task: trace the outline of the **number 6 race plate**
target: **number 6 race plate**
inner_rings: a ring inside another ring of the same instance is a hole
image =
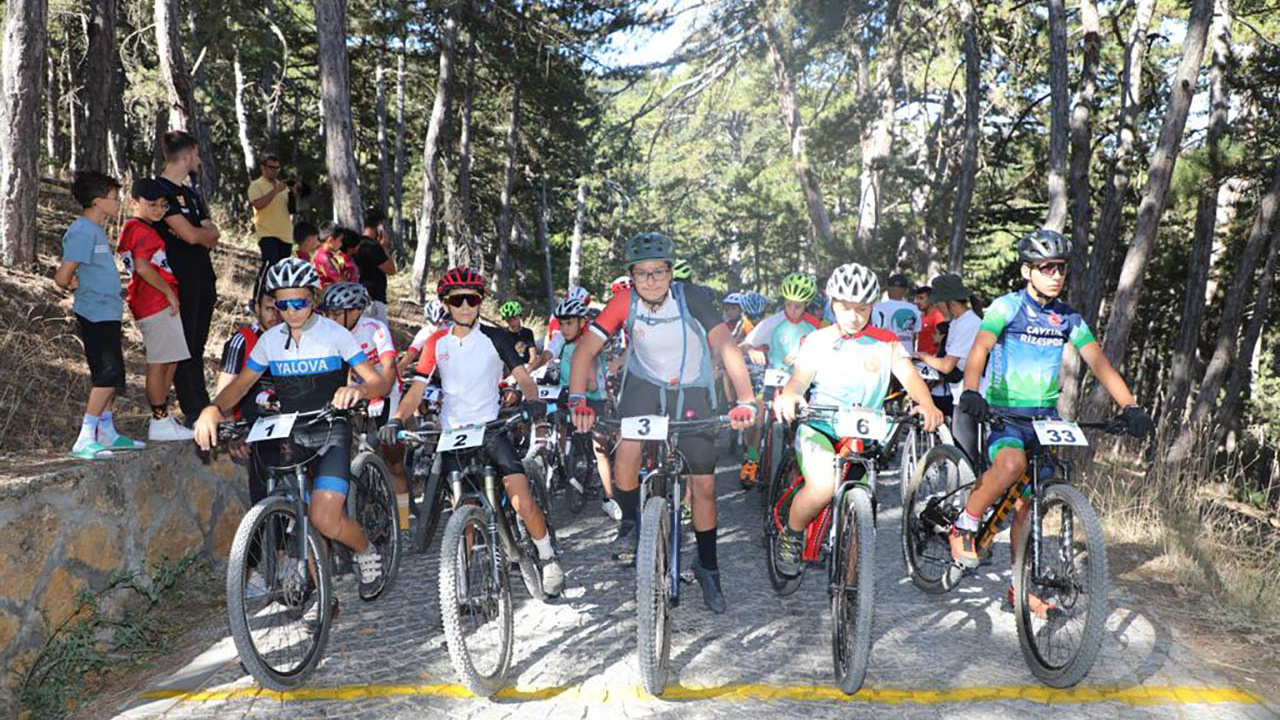
[[[858,408],[841,410],[837,416],[834,429],[842,437],[880,440],[886,435],[886,421],[883,415],[874,411]]]
[[[1055,445],[1088,446],[1087,438],[1076,423],[1063,420],[1042,420],[1032,422],[1039,442],[1043,445]]]
[[[624,417],[621,422],[621,434],[623,439],[632,440],[666,440],[668,431],[668,417],[659,415]]]
[[[463,426],[451,429],[443,432],[437,446],[437,450],[450,451],[463,450],[480,446],[484,436],[484,426],[479,424],[474,426]]]
[[[296,414],[285,414],[273,416],[261,417],[255,422],[246,438],[246,443],[252,443],[283,438],[288,436],[296,419]]]

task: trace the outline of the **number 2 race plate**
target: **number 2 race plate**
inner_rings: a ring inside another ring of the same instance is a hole
[[[1063,420],[1042,420],[1032,422],[1039,442],[1044,445],[1088,446],[1088,442],[1080,427],[1074,422]]]
[[[463,426],[443,432],[437,446],[437,450],[450,451],[463,450],[480,446],[484,437],[484,426],[479,424],[474,426]]]
[[[666,440],[668,431],[668,417],[659,415],[625,417],[621,422],[621,434],[623,439],[632,440]]]

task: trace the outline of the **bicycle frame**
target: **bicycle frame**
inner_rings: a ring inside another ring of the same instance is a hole
[[[839,573],[844,564],[836,537],[846,494],[857,488],[862,488],[872,500],[873,516],[873,527],[876,514],[875,491],[878,473],[875,460],[860,454],[836,455],[835,464],[836,477],[840,479],[830,502],[830,522],[825,541],[826,550],[824,554],[829,557],[828,568],[828,588],[831,593],[838,591],[840,583]],[[861,478],[853,479],[849,476],[855,464],[862,465],[866,472]]]

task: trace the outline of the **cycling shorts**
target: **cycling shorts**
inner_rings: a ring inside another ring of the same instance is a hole
[[[1013,449],[1025,452],[1038,448],[1039,444],[1031,420],[1035,417],[1051,417],[1057,419],[1059,415],[1055,407],[1043,407],[1041,408],[994,408],[1005,414],[1009,414],[1027,418],[1023,420],[1005,420],[1001,429],[991,428],[988,437],[987,451],[989,460],[993,462],[1000,451],[1006,449]]]
[[[797,426],[795,441],[796,458],[802,477],[829,477],[833,473],[836,454],[836,446],[840,439],[809,423],[801,423]],[[865,471],[861,465],[855,463],[854,471],[859,477]]]
[[[499,478],[526,473],[523,464],[504,430],[486,430],[482,446],[488,457],[488,461],[496,470]],[[443,452],[441,470],[443,478],[455,470],[461,470],[470,460],[470,455],[476,452],[475,448],[453,452]]]
[[[349,490],[352,433],[349,422],[344,418],[336,418],[330,423],[322,423],[312,427],[294,428],[291,443],[300,447],[292,452],[304,458],[329,442],[334,443],[325,449],[310,465],[313,489],[335,492],[346,496]]]
[[[657,385],[632,377],[627,378],[618,402],[617,413],[620,418],[661,414],[661,393],[666,392],[666,415],[672,419],[703,419],[712,417],[709,390],[705,388],[684,388],[684,418],[676,418],[678,395],[676,390],[662,390]],[[695,431],[680,431],[677,446],[692,475],[714,475],[717,457],[716,452],[716,431],[712,429],[703,429]]]

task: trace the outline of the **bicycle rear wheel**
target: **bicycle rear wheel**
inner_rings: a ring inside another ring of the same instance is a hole
[[[263,687],[281,691],[296,687],[308,678],[323,656],[333,617],[332,568],[327,543],[309,523],[306,540],[309,563],[303,561],[301,552],[303,539],[298,535],[301,529],[295,503],[281,496],[272,496],[255,505],[244,517],[236,532],[228,561],[226,588],[229,624],[235,645],[244,667]],[[265,590],[250,588],[250,548],[259,547],[256,571],[265,584]]]
[[[870,497],[862,487],[856,487],[843,494],[836,542],[837,548],[833,560],[832,608],[833,620],[832,638],[835,673],[841,690],[847,694],[855,694],[864,682],[871,646],[871,632],[874,610],[874,522]]]
[[[766,568],[770,583],[776,593],[781,596],[793,594],[801,585],[807,566],[802,567],[800,574],[793,576],[788,576],[780,572],[776,565],[776,547],[779,541],[782,527],[787,522],[790,510],[790,502],[782,498],[798,475],[798,468],[793,455],[788,455],[778,473],[773,478],[764,494],[768,499],[768,505],[765,510],[764,543]]]
[[[938,445],[926,454],[909,483],[903,507],[901,533],[903,556],[907,572],[915,585],[926,592],[941,594],[953,588],[960,576],[952,560],[947,534],[962,510],[968,493],[956,491],[973,482],[973,473],[963,453],[953,445]]]
[[[463,683],[473,694],[488,698],[501,689],[510,665],[513,645],[513,612],[507,565],[500,543],[490,542],[487,513],[481,507],[467,506],[458,509],[447,523],[442,540],[439,585],[441,613],[450,660]]]
[[[1081,492],[1069,485],[1055,484],[1044,488],[1041,503],[1041,578],[1034,578],[1030,530],[1023,532],[1013,569],[1014,609],[1021,649],[1027,665],[1039,680],[1052,687],[1070,687],[1079,683],[1089,672],[1099,652],[1108,613],[1108,576],[1106,550],[1101,525],[1093,509]],[[1045,608],[1035,600],[1052,607],[1040,615],[1036,610]]]
[[[352,463],[351,473],[355,482],[348,499],[348,514],[358,522],[382,559],[382,581],[372,598],[378,598],[391,587],[397,575],[401,552],[398,505],[389,472],[383,459],[373,452],[361,452]]]
[[[642,516],[636,564],[637,580],[636,589],[638,650],[639,662],[643,685],[648,692],[656,696],[664,692],[669,672],[670,638],[670,604],[668,580],[672,559],[669,555],[670,511],[665,497],[653,497],[646,502]]]

